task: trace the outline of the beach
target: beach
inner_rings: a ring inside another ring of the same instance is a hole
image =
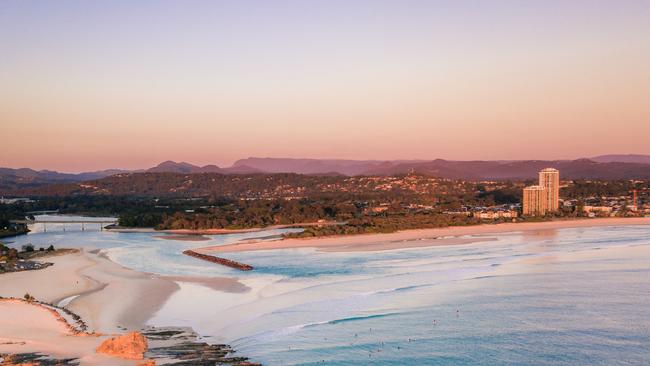
[[[322,358],[361,361],[368,357],[367,344],[391,339],[393,349],[373,350],[371,356],[397,362],[401,359],[395,349],[412,347],[409,352],[421,361],[434,357],[426,350],[441,347],[460,354],[450,339],[441,343],[439,336],[429,333],[432,319],[438,319],[440,329],[452,335],[471,338],[478,329],[506,329],[541,315],[526,311],[529,296],[552,297],[560,304],[571,304],[575,288],[590,288],[578,305],[604,298],[592,281],[593,276],[601,281],[626,281],[631,289],[642,288],[641,277],[619,272],[619,267],[647,270],[647,234],[650,218],[610,218],[454,227],[405,231],[396,233],[269,241],[269,232],[209,236],[211,249],[200,248],[207,243],[188,241],[182,236],[163,240],[154,233],[118,233],[109,231],[59,232],[52,230],[16,239],[15,247],[27,242],[77,248],[67,254],[38,259],[54,264],[46,269],[8,273],[0,276],[0,296],[21,298],[27,293],[41,301],[63,306],[82,317],[89,331],[102,334],[98,337],[72,337],[58,324],[23,302],[2,303],[2,311],[13,319],[0,326],[0,353],[40,352],[58,358],[78,358],[82,364],[97,364],[138,365],[131,361],[94,354],[95,347],[109,336],[153,326],[191,328],[210,343],[228,343],[243,354],[266,364],[313,362]],[[224,252],[226,258],[254,266],[254,270],[245,272],[181,254],[188,249],[208,253]],[[617,304],[601,304],[589,311],[602,311],[618,318]],[[643,304],[645,299],[634,297],[635,291],[618,294],[629,297],[630,304]],[[556,317],[561,308],[550,307],[542,316]],[[409,338],[423,338],[424,346],[416,348]],[[499,303],[508,313],[490,307],[491,302]],[[479,334],[487,345],[492,334]],[[634,313],[627,311],[631,323],[638,321]],[[563,291],[572,291],[570,298],[562,298]],[[500,314],[486,319],[479,314]],[[509,323],[511,314],[516,314],[515,323]],[[625,333],[628,328],[622,327],[616,331]],[[466,316],[457,317],[458,308]],[[576,348],[583,342],[575,338]],[[22,322],[26,318],[39,320]]]
[[[639,225],[650,225],[650,217],[641,217],[637,218],[603,218],[564,220],[524,223],[508,223],[475,225],[401,231],[393,233],[334,236],[311,238],[289,238],[273,241],[269,240],[261,241],[254,240],[224,245],[201,248],[203,252],[239,252],[280,249],[313,248],[322,251],[342,252],[365,251],[379,251],[399,249],[452,245],[460,245],[493,240],[485,237],[494,234],[500,234],[512,232],[527,232],[570,228]]]
[[[3,280],[0,284],[0,296],[21,298],[26,292],[40,301],[56,304],[70,297],[77,296],[67,307],[85,320],[91,330],[103,333],[112,333],[119,332],[121,328],[138,329],[143,326],[146,321],[177,288],[176,284],[172,281],[134,271],[120,266],[97,253],[79,251],[72,254],[45,258],[55,265],[42,270],[10,273],[3,275]]]
[[[95,349],[104,341],[108,339],[111,335],[99,335],[77,334],[72,333],[68,327],[44,307],[19,300],[0,300],[0,314],[2,314],[2,327],[0,327],[0,354],[14,354],[37,353],[58,359],[78,359],[81,364],[88,365],[136,365],[141,364],[143,360],[127,360],[96,353]]]
[[[40,302],[63,306],[81,317],[91,334],[73,332],[50,311],[38,304],[19,300],[0,300],[0,312],[4,315],[0,329],[0,353],[16,354],[39,353],[58,359],[76,358],[83,365],[136,365],[142,362],[99,354],[94,351],[104,341],[128,330],[139,330],[149,318],[178,287],[173,281],[157,278],[121,267],[95,252],[91,253],[80,250],[69,254],[38,258],[55,264],[42,270],[25,271],[3,274],[0,283],[0,297],[21,299],[27,293]]]
[[[135,362],[96,354],[95,349],[110,336],[145,328],[146,323],[179,287],[178,283],[194,283],[214,290],[234,293],[248,291],[247,287],[238,282],[235,278],[171,276],[167,277],[134,271],[111,261],[98,251],[86,251],[82,249],[67,254],[38,258],[54,264],[46,269],[6,273],[0,279],[0,296],[6,299],[0,301],[0,312],[3,318],[0,329],[0,353],[17,354],[37,352],[59,359],[68,358],[78,359],[82,364],[103,365],[135,365]],[[63,307],[80,316],[87,326],[87,331],[95,335],[75,335],[49,311],[36,304],[10,298],[22,299],[27,293],[38,301]]]

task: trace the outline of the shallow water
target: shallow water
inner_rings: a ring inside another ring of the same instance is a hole
[[[223,256],[256,266],[253,272],[241,272],[181,255],[183,249],[230,243],[244,238],[267,236],[269,232],[214,236],[204,243],[157,239],[155,234],[115,233],[94,231],[57,233],[48,226],[48,233],[35,233],[15,239],[14,246],[26,243],[101,248],[116,262],[138,270],[162,274],[237,277],[252,290],[239,294],[218,292],[201,285],[181,282],[180,288],[150,322],[156,325],[190,325],[210,341],[231,343],[242,354],[269,365],[367,365],[643,365],[650,356],[650,226],[579,228],[495,235],[498,240],[459,246],[436,247],[374,252],[334,253],[303,249],[232,253]]]

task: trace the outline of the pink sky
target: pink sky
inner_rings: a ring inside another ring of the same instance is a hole
[[[2,5],[0,19],[0,51],[0,166],[76,171],[112,168],[145,168],[167,159],[225,166],[247,156],[372,159],[553,159],[586,157],[608,153],[650,153],[650,3],[634,1],[606,2],[531,2],[511,1],[484,2],[308,2],[279,1],[270,6],[255,2],[116,2],[110,7],[98,2],[60,2],[39,3],[13,2]]]

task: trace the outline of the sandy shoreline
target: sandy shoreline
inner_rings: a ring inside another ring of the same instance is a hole
[[[128,360],[109,356],[97,353],[95,349],[111,335],[75,334],[59,319],[50,311],[38,304],[19,300],[3,299],[0,303],[0,312],[2,319],[0,330],[0,353],[14,354],[29,353],[41,353],[59,359],[65,359],[69,358],[76,359],[83,365],[128,365],[132,366],[141,364],[141,360]]]
[[[38,258],[55,264],[42,270],[14,272],[0,275],[0,297],[11,298],[21,298],[27,293],[42,302],[58,304],[65,299],[66,308],[81,316],[88,327],[88,331],[108,335],[140,330],[179,288],[179,283],[195,283],[217,291],[238,293],[251,290],[234,278],[210,278],[178,276],[168,277],[134,271],[111,261],[99,251],[88,252],[80,250],[68,254]],[[38,352],[62,358],[70,357],[77,358],[84,364],[134,365],[133,362],[95,354],[94,349],[108,336],[96,337],[73,337],[66,333],[59,322],[53,320],[50,314],[26,302],[3,300],[0,304],[0,353],[12,354]]]
[[[42,270],[3,274],[0,284],[0,296],[21,298],[26,292],[39,300],[55,304],[72,296],[78,295],[67,307],[85,320],[91,330],[104,333],[115,333],[121,330],[118,326],[130,329],[139,329],[159,309],[169,296],[178,289],[178,285],[172,281],[159,278],[122,267],[99,254],[81,251],[72,254],[45,258],[55,265]]]
[[[198,230],[186,229],[167,229],[159,230],[154,228],[148,227],[124,228],[108,228],[106,231],[122,233],[153,233],[170,234],[182,236],[187,235],[216,235],[227,234],[248,233],[281,228],[285,228],[286,226],[277,225],[279,226],[273,226],[256,228],[242,229],[202,229]]]
[[[187,234],[183,235],[179,234],[173,234],[171,235],[161,235],[155,236],[155,238],[160,239],[166,240],[187,241],[207,241],[211,239],[207,237],[200,234],[191,234],[193,235]]]
[[[243,242],[219,246],[212,246],[199,249],[200,252],[234,252],[300,248],[315,248],[321,251],[347,252],[354,251],[373,251],[448,245],[454,245],[467,244],[480,241],[495,240],[491,238],[478,236],[511,232],[534,231],[571,228],[613,226],[642,225],[650,225],[650,218],[644,217],[642,218],[603,218],[549,221],[543,222],[490,224],[467,226],[457,226],[441,228],[410,230],[384,234],[369,234],[342,236],[334,236],[319,238],[293,238],[274,241],[255,241]],[[465,238],[461,236],[477,236],[473,238]]]
[[[251,233],[271,230],[293,228],[300,228],[318,226],[341,225],[345,223],[339,222],[325,221],[327,222],[313,222],[289,224],[282,224],[251,228],[235,229],[171,229],[157,230],[154,228],[128,228],[124,227],[112,228],[106,229],[113,232],[130,233],[159,233],[172,234],[180,236],[205,235],[223,235],[230,234]],[[161,236],[160,238],[165,238]]]
[[[111,261],[100,251],[80,251],[40,258],[55,265],[39,270],[7,273],[0,275],[0,296],[22,298],[26,292],[41,301],[57,304],[64,300],[71,300],[65,307],[82,317],[91,331],[109,335],[142,328],[184,283],[191,283],[224,293],[239,294],[254,291],[236,278],[213,278],[178,276],[163,276],[131,270]],[[203,248],[207,252],[230,252],[298,248],[317,248],[317,250],[338,252],[375,251],[448,245],[457,245],[494,240],[493,235],[518,232],[545,233],[558,229],[588,227],[650,225],[650,218],[607,218],[524,223],[513,223],[413,230],[387,234],[374,234],[318,238],[254,241]],[[0,314],[4,315],[0,323],[0,353],[16,353],[41,352],[59,357],[76,357],[84,364],[134,365],[134,362],[94,355],[94,348],[106,337],[72,337],[56,322],[49,319],[46,313],[25,303],[0,302]]]

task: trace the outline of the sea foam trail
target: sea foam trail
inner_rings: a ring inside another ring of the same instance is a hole
[[[386,277],[394,279],[399,277],[399,286],[378,289],[373,291],[361,292],[348,292],[345,296],[333,298],[328,296],[320,297],[312,301],[304,301],[304,290],[325,294],[332,291],[323,288],[332,284],[324,284],[282,294],[275,297],[284,304],[273,311],[257,313],[239,322],[232,322],[222,329],[242,335],[228,340],[230,342],[248,342],[248,339],[272,341],[288,335],[300,332],[305,329],[324,324],[336,324],[360,320],[387,317],[398,313],[383,313],[359,316],[348,314],[385,306],[381,304],[392,303],[394,296],[404,297],[400,293],[419,290],[459,281],[490,277],[489,272],[495,268],[487,263],[479,268],[473,267],[452,271],[452,275],[441,277],[442,272],[431,276],[420,276],[416,278],[406,272],[400,276],[392,275]],[[301,314],[313,313],[316,319],[320,316],[331,317],[328,319],[261,331],[253,324],[269,324],[305,320]],[[400,302],[401,310],[408,312],[420,307],[421,303],[415,302],[411,304]],[[361,288],[373,281],[386,285],[391,283],[384,283],[386,278],[372,280],[352,281],[358,283],[357,287]],[[350,288],[350,283],[337,282],[335,286],[338,290]],[[258,329],[247,334],[240,331],[245,328],[251,330]],[[414,281],[419,283],[412,285],[405,285]],[[238,306],[238,311],[247,311]],[[340,290],[332,293],[341,294]]]
[[[383,318],[400,314],[399,312],[391,312],[393,313],[371,314],[373,315],[357,316],[349,317],[338,319],[328,321],[326,324],[333,324],[331,325],[349,322],[366,320],[379,318]],[[322,324],[321,322],[316,324],[309,325],[302,328],[317,326]]]
[[[266,331],[237,339],[231,342],[232,343],[238,345],[246,345],[256,342],[276,339],[278,337],[294,334],[304,329],[312,328],[327,325],[335,325],[344,323],[361,321],[375,319],[384,318],[404,314],[401,312],[392,312],[388,313],[384,313],[365,315],[352,316],[316,322],[312,322],[285,327],[279,329]]]

